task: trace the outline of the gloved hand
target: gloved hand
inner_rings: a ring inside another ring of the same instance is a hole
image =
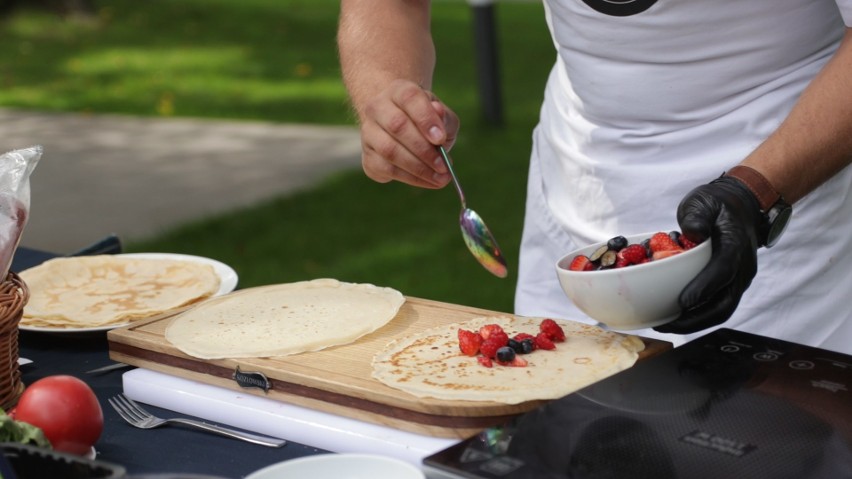
[[[676,212],[682,235],[695,242],[711,240],[712,255],[708,264],[682,291],[679,297],[682,314],[672,322],[654,328],[657,332],[684,334],[696,332],[723,323],[732,315],[757,272],[757,250],[759,246],[758,234],[765,220],[755,196],[745,185],[735,178],[723,176],[707,184],[697,187],[684,197]]]

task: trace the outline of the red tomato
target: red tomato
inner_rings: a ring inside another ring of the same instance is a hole
[[[28,386],[21,396],[15,410],[15,419],[39,427],[43,432],[55,450],[81,455],[86,455],[101,435],[103,428],[103,415],[101,407],[94,393],[86,383],[76,377],[65,375],[56,375],[40,379]]]

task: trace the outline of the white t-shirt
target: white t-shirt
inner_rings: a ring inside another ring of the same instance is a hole
[[[846,25],[852,24],[852,0],[620,0],[545,0],[545,11],[558,56],[548,80],[539,124],[535,130],[516,301],[517,314],[592,321],[573,306],[561,290],[555,272],[556,259],[575,248],[617,235],[678,229],[675,208],[692,188],[714,179],[748,155],[783,121],[801,92],[834,53]],[[848,168],[795,204],[790,226],[775,248],[759,250],[758,274],[733,316],[723,326],[852,354],[852,307],[848,298],[852,292],[852,168]],[[686,336],[659,334],[649,329],[635,333],[681,343],[708,331]]]

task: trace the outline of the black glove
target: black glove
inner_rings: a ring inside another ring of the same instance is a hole
[[[677,218],[683,235],[695,242],[711,239],[712,255],[708,265],[680,292],[679,301],[682,311],[680,316],[671,322],[654,328],[657,332],[683,334],[695,332],[723,323],[732,315],[757,272],[758,232],[765,220],[757,200],[750,190],[737,179],[723,176],[708,184],[697,187],[684,197],[677,210]]]

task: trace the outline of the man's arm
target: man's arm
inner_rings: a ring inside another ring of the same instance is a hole
[[[772,135],[741,163],[762,173],[776,189],[791,204],[797,201],[852,162],[852,28],[847,28],[842,42],[836,54],[806,89],[786,119]]]
[[[361,127],[362,143],[362,164],[367,175],[380,183],[395,180],[422,187],[437,188],[447,184],[450,178],[434,146],[442,144],[452,145],[459,122],[454,113],[437,99],[430,91],[436,56],[430,30],[430,2],[426,0],[383,1],[373,0],[342,0],[338,37],[338,45],[343,78]]]
[[[679,319],[654,329],[668,333],[690,333],[723,323],[732,315],[757,272],[757,248],[768,239],[765,221],[759,200],[747,184],[727,176],[700,186],[688,193],[678,208],[678,219],[682,232],[695,240],[712,239],[713,252],[710,262],[682,291],[679,299],[682,310]],[[802,94],[788,116],[776,131],[741,163],[763,174],[774,190],[791,203],[795,203],[852,162],[852,37],[852,29],[848,29],[837,52]],[[770,191],[766,198],[772,198],[776,194]]]

